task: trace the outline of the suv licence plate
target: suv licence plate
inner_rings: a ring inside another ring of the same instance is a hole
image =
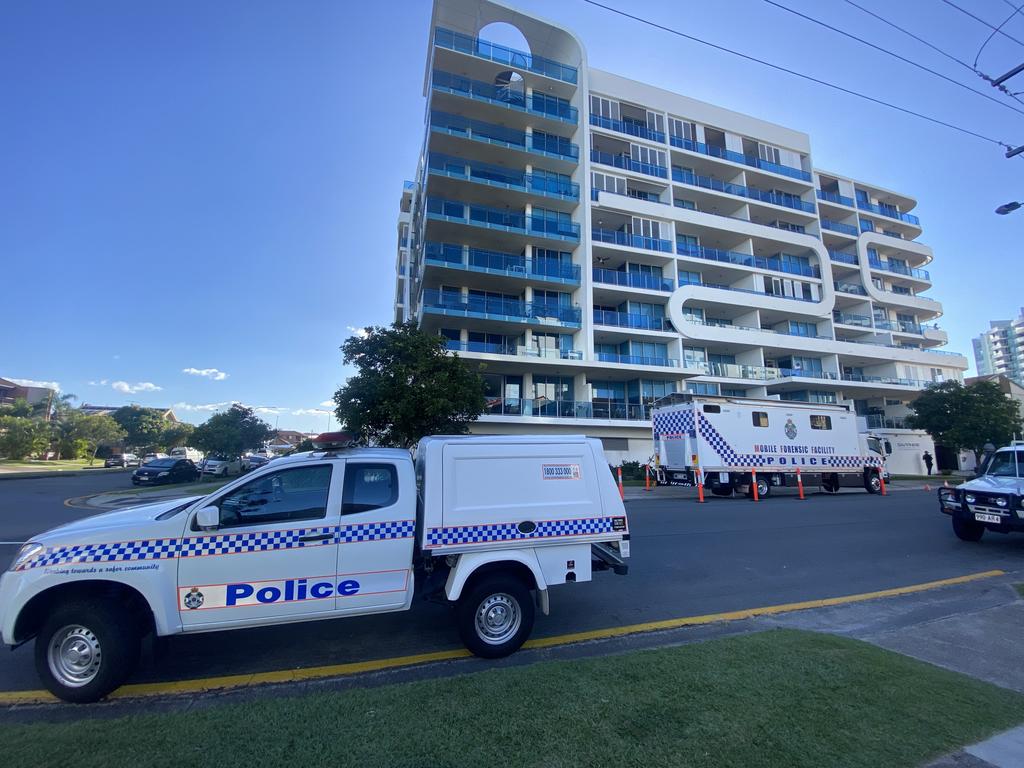
[[[994,523],[998,524],[1002,522],[1002,519],[1000,515],[980,513],[974,513],[975,520],[981,522]]]

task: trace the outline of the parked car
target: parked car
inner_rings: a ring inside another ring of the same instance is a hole
[[[177,458],[188,459],[197,464],[203,457],[203,453],[197,449],[183,446],[170,449],[169,458]]]
[[[989,457],[979,470],[980,474],[954,488],[940,487],[938,491],[940,511],[952,517],[952,527],[956,536],[963,541],[976,542],[981,540],[986,530],[999,533],[1024,532],[1024,441],[1013,441],[1010,446],[1001,448]]]
[[[200,478],[200,472],[192,461],[185,459],[162,458],[154,460],[135,470],[132,476],[132,485],[176,483],[181,482],[191,482]]]
[[[224,477],[243,473],[242,462],[239,457],[227,457],[223,455],[216,454],[207,457],[202,463],[201,470],[203,474],[210,474],[216,476]]]
[[[255,454],[242,458],[243,470],[247,471],[261,467],[269,462],[270,458],[264,455]]]
[[[141,463],[144,465],[152,461],[159,459],[165,459],[170,457],[165,453],[148,453],[143,456]]]
[[[129,453],[124,454],[115,454],[108,457],[104,463],[104,468],[119,467],[127,468],[133,466],[140,466],[140,460],[136,455]]]

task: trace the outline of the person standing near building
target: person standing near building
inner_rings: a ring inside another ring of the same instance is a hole
[[[923,460],[926,467],[927,473],[930,476],[932,473],[933,462],[933,458],[930,453],[926,450],[923,455]]]

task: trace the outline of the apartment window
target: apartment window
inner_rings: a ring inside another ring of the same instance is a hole
[[[837,400],[835,393],[826,391],[812,390],[809,394],[807,399],[811,402],[821,404],[835,404]]]
[[[533,147],[549,153],[571,157],[577,154],[574,150],[572,143],[570,139],[534,130],[532,134],[532,139]]]
[[[684,368],[693,368],[706,369],[708,360],[706,350],[703,348],[683,347]]]
[[[688,210],[697,210],[697,206],[695,202],[691,200],[681,199],[674,199],[673,202],[674,206],[677,207]]]
[[[592,178],[593,188],[603,191],[621,195],[627,195],[627,183],[625,178],[623,178],[604,173],[592,172]]]
[[[665,151],[637,145],[631,144],[630,149],[631,160],[663,168],[667,168]]]
[[[875,232],[874,223],[870,220],[861,218],[859,219],[860,229],[861,232]]]
[[[814,430],[831,430],[832,428],[830,416],[824,415],[812,414],[810,417],[810,427]]]
[[[855,194],[858,205],[865,205],[870,204],[870,200],[867,192],[860,189],[856,189]]]
[[[533,269],[536,274],[564,277],[571,270],[572,260],[572,253],[534,247],[533,252]]]
[[[680,285],[700,285],[702,282],[701,273],[699,272],[686,271],[680,270],[679,273],[679,281]]]
[[[735,397],[746,397],[746,389],[734,388],[722,387],[721,392],[722,396]]]
[[[806,233],[806,228],[802,225],[795,224],[780,220],[773,223],[776,228],[797,233]]]
[[[688,382],[686,386],[686,391],[691,394],[704,395],[718,395],[718,385],[713,383],[703,382]]]
[[[675,118],[670,117],[668,121],[669,127],[670,135],[675,138],[693,142],[697,141],[696,125],[692,122],[688,122]]]
[[[942,369],[936,368],[930,368],[931,380],[934,382],[942,382],[944,379],[944,373]]]
[[[444,338],[449,341],[459,342],[461,337],[460,336],[460,329],[450,329],[442,328],[440,331],[440,335]]]
[[[714,364],[723,365],[736,365],[736,359],[734,355],[728,354],[708,354],[708,361]]]
[[[777,165],[781,164],[781,153],[779,148],[774,146],[760,143],[758,143],[758,151],[760,159]]]
[[[662,223],[658,221],[633,216],[631,225],[633,234],[654,239],[661,239],[662,227]]]
[[[896,285],[891,285],[891,291],[896,294],[901,295],[912,295],[910,289],[908,288]]]
[[[767,428],[769,425],[769,420],[767,412],[752,412],[752,422],[754,427],[763,428]]]
[[[683,306],[683,316],[691,320],[698,322],[704,322],[705,316],[704,309]]]
[[[895,399],[890,399],[886,398],[885,401],[885,406],[898,406],[902,405],[902,401]]]
[[[592,114],[608,119],[618,121],[620,118],[620,106],[618,102],[592,94],[590,104]]]
[[[814,323],[793,321],[789,321],[789,331],[790,335],[809,337],[817,337],[817,328]]]

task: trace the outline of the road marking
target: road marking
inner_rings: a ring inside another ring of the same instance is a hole
[[[621,626],[529,640],[522,646],[527,649],[544,648],[705,624],[736,621],[756,617],[913,594],[942,587],[962,584],[1005,575],[1003,570],[991,570],[961,576],[889,589],[838,597],[790,603]],[[232,689],[264,684],[294,682],[353,675],[435,662],[456,660],[472,657],[468,650],[458,649],[368,661],[303,668],[175,681],[125,685],[110,695],[109,699],[122,699],[179,694],[196,694],[215,690]],[[52,703],[57,700],[45,690],[0,692],[0,705]]]

